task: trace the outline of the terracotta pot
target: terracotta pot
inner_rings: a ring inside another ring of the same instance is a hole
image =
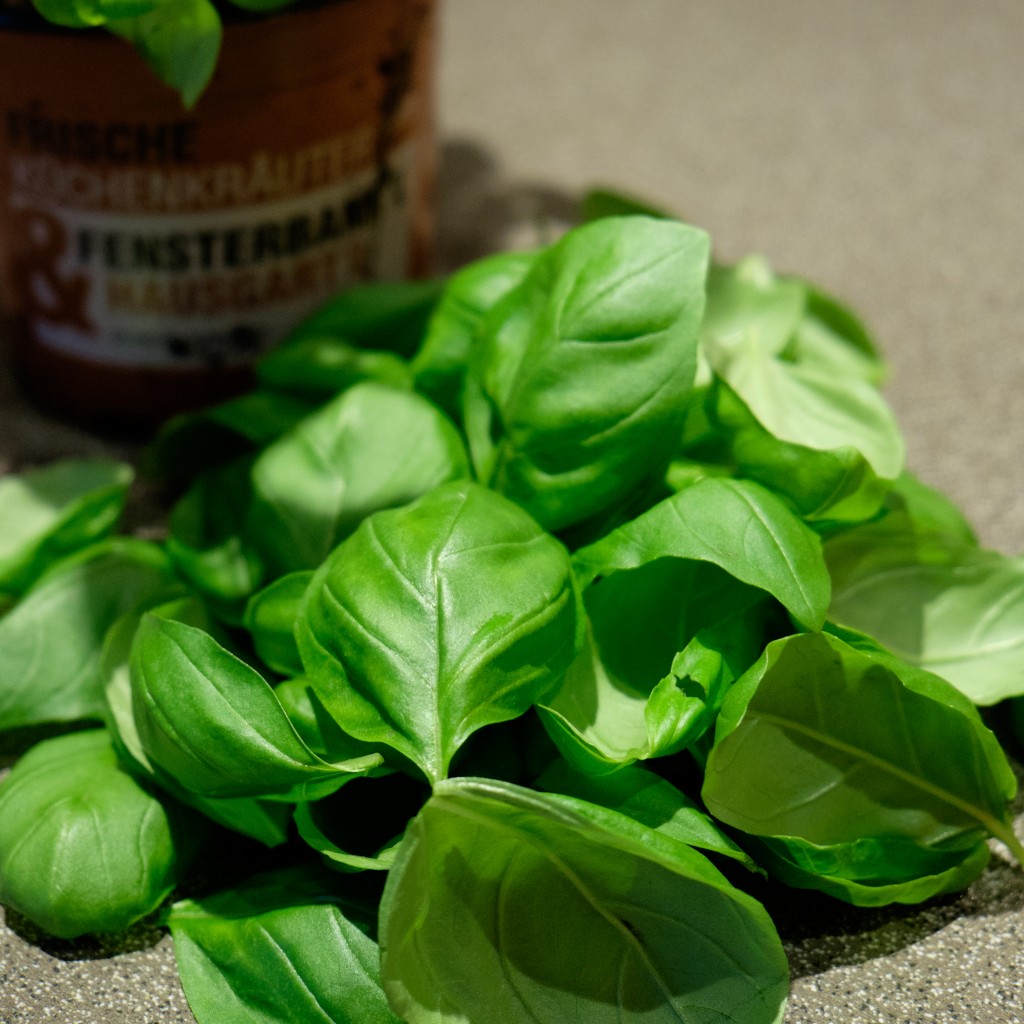
[[[435,162],[432,81],[435,6],[432,0],[337,0],[227,23],[219,65],[210,87],[190,112],[125,43],[101,32],[57,31],[9,23],[0,28],[0,267],[6,313],[13,326],[12,351],[34,394],[61,413],[89,420],[156,421],[175,411],[207,403],[243,386],[252,360],[334,292],[357,281],[421,275],[429,271]]]

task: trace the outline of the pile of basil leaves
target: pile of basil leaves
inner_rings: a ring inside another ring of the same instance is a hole
[[[58,937],[122,929],[153,913],[171,928],[187,1000],[203,1024],[279,1021],[434,1024],[780,1021],[788,969],[772,920],[742,887],[749,870],[860,905],[912,903],[964,887],[985,868],[994,836],[1024,860],[1007,812],[1015,776],[976,708],[1024,693],[1024,562],[984,550],[952,503],[906,473],[899,429],[879,390],[884,368],[862,324],[830,296],[755,259],[711,268],[706,234],[674,220],[629,215],[588,222],[541,251],[493,255],[440,282],[364,286],[340,296],[258,364],[259,387],[235,401],[168,424],[150,450],[146,468],[178,489],[163,542],[114,534],[133,474],[127,466],[93,459],[60,463],[0,480],[0,729],[89,722],[30,748],[0,787],[0,901]]]

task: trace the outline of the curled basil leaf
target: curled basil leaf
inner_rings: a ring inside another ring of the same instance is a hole
[[[969,701],[944,681],[876,650],[869,642],[853,646],[829,634],[802,634],[771,643],[759,663],[731,688],[719,716],[713,750],[707,763],[703,799],[713,815],[727,824],[783,845],[790,839],[824,848],[852,844],[858,855],[840,855],[857,869],[851,880],[869,884],[911,882],[934,872],[935,858],[959,851],[959,861],[981,862],[974,854],[988,832],[1023,854],[1009,825],[1007,805],[1017,786],[1000,747]],[[948,856],[940,869],[951,867]]]

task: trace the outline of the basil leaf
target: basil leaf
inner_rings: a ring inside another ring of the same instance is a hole
[[[321,701],[346,732],[362,740],[388,744],[410,759],[431,779],[445,778],[451,758],[468,736],[485,725],[514,718],[550,691],[575,653],[577,637],[577,596],[566,551],[514,504],[474,483],[445,483],[408,507],[374,514],[325,561],[308,588],[296,632],[303,663]]]
[[[176,482],[187,480],[258,450],[288,431],[317,407],[307,400],[267,390],[254,390],[204,411],[176,416],[165,424],[144,454],[144,467],[148,473]]]
[[[898,674],[899,660],[866,647],[856,648],[828,634],[802,634],[772,643],[756,666],[731,688],[719,717],[703,790],[704,803],[717,819],[756,836],[794,839],[821,846],[861,843],[876,836],[903,840],[904,855],[897,858],[893,845],[862,850],[858,881],[909,882],[921,874],[919,858],[905,855],[915,846],[936,850],[966,849],[965,858],[986,831],[1020,851],[1007,819],[1007,804],[1017,785],[998,744],[967,700],[941,679],[909,666]]]
[[[605,774],[637,760],[665,756],[693,743],[710,725],[728,685],[757,659],[764,642],[765,607],[754,590],[736,582],[716,567],[662,558],[638,570],[616,574],[585,590],[589,627],[585,644],[552,699],[538,710],[551,737],[567,759],[589,774]],[[705,657],[705,664],[693,664],[698,647]]]
[[[421,344],[428,320],[443,290],[444,282],[440,280],[397,282],[373,282],[352,287],[342,292],[321,307],[291,333],[279,350],[282,355],[293,346],[310,339],[335,338],[360,348],[386,350],[407,358],[412,356]]]
[[[165,554],[155,545],[128,538],[112,538],[67,559],[46,573],[17,605],[0,620],[0,729],[50,722],[102,718],[104,706],[99,661],[107,628],[126,612],[148,608],[179,595],[182,589]]]
[[[916,904],[946,893],[962,891],[982,873],[989,860],[990,852],[986,843],[980,839],[967,849],[949,852],[925,851],[913,844],[874,838],[828,847],[821,847],[790,837],[783,839],[753,840],[753,847],[759,860],[776,877],[792,887],[816,889],[857,906],[876,907],[894,903]],[[874,874],[887,865],[899,865],[905,869],[908,863],[914,865],[915,877],[890,881],[877,877],[859,878],[862,873]],[[932,856],[924,861],[921,852],[931,852]]]
[[[463,386],[466,369],[485,314],[523,280],[536,258],[534,253],[526,252],[500,253],[475,261],[449,279],[428,324],[423,344],[411,365],[417,390],[429,397],[453,419],[460,419]]]
[[[472,1019],[517,1024],[558,1024],[581,1015],[591,1024],[611,1024],[631,1017],[651,1023],[727,1019],[738,1024],[766,1024],[780,1020],[787,989],[786,961],[772,924],[759,904],[733,888],[695,851],[610,811],[565,798],[548,797],[510,785],[481,779],[453,779],[437,784],[432,798],[411,825],[388,879],[381,907],[382,980],[393,1009],[410,1024],[441,1024]]]
[[[292,573],[279,578],[253,596],[247,604],[243,623],[250,633],[257,653],[267,666],[285,676],[299,676],[303,670],[294,631],[302,599],[313,573],[307,571]]]
[[[855,378],[878,384],[885,377],[885,367],[870,336],[854,314],[833,298],[798,277],[776,275],[763,258],[751,255],[732,267],[716,266],[709,273],[707,309],[701,331],[702,344],[713,366],[720,365],[725,354],[740,355],[749,351],[780,358],[803,367],[831,373],[843,380]]]
[[[181,575],[212,604],[225,619],[237,623],[242,616],[246,599],[261,583],[267,574],[263,560],[245,535],[245,527],[253,500],[250,476],[251,460],[243,458],[218,469],[200,475],[170,511],[167,550]]]
[[[580,204],[580,221],[586,222],[602,218],[632,215],[641,215],[660,218],[671,218],[668,212],[651,204],[647,201],[624,193],[618,190],[597,187],[589,190],[585,193]]]
[[[703,308],[708,241],[703,232],[671,221],[639,217],[602,219],[575,229],[538,257],[523,283],[506,296],[485,319],[466,382],[464,419],[473,462],[480,480],[521,504],[547,529],[558,530],[590,517],[629,494],[642,481],[665,470],[678,444],[695,370],[697,329]]]
[[[132,645],[130,665],[135,722],[146,756],[178,780],[182,786],[201,795],[215,797],[279,797],[285,799],[307,799],[315,793],[330,792],[348,780],[377,766],[382,758],[373,754],[332,765],[322,760],[303,743],[268,684],[255,671],[228,652],[201,629],[149,615],[142,620]]]
[[[129,465],[104,459],[70,459],[0,478],[0,591],[20,595],[56,561],[103,539],[115,530],[120,520],[134,473]]]
[[[411,387],[410,369],[402,359],[390,352],[359,348],[339,338],[315,334],[295,340],[272,350],[261,358],[256,365],[257,378],[263,386],[298,396],[304,402],[321,402],[362,381],[373,381],[398,389]]]
[[[1024,562],[978,548],[972,531],[949,501],[920,484],[907,481],[888,499],[888,513],[878,520],[851,528],[829,539],[824,550],[835,585],[830,614],[835,622],[866,632],[903,659],[943,677],[976,703],[987,705],[1024,693]]]
[[[159,0],[150,11],[134,17],[120,18],[106,23],[110,30],[131,43],[159,78],[178,92],[186,109],[193,107],[213,76],[221,44],[222,30],[220,15],[210,0]]]
[[[367,931],[360,908],[353,909],[325,885],[312,884],[306,872],[291,871],[257,878],[249,884],[199,900],[177,902],[168,917],[182,983],[189,1005],[200,1024],[400,1024],[388,1006],[381,987],[378,949]]]
[[[872,385],[859,380],[838,381],[833,374],[752,353],[725,371],[716,386],[714,416],[730,438],[732,457],[741,473],[788,497],[806,519],[856,522],[876,514],[889,484],[903,469],[904,445],[892,414]]]
[[[276,573],[315,568],[371,512],[407,503],[440,483],[468,475],[468,463],[460,436],[449,420],[422,396],[365,382],[346,391],[265,450],[252,466],[252,482],[255,498],[247,519],[246,535]]]
[[[200,822],[169,800],[159,800],[122,769],[103,729],[66,735],[37,744],[15,766],[0,788],[0,901],[23,914],[53,935],[68,938],[91,932],[120,931],[157,908],[172,889],[202,839]]]
[[[153,9],[159,0],[33,0],[33,5],[42,16],[54,24],[72,28],[96,27],[105,24],[110,18],[128,17],[142,14]]]
[[[387,746],[363,742],[345,733],[324,707],[307,677],[299,676],[279,683],[274,689],[274,693],[288,717],[291,724],[304,743],[321,758],[332,763],[350,760],[374,753],[381,755],[393,767],[407,768],[412,766]]]
[[[877,565],[873,571],[848,577],[834,595],[831,614],[836,622],[869,633],[900,657],[946,679],[977,704],[989,705],[1024,693],[1024,559],[1010,559],[992,552],[964,551],[961,556],[943,565],[908,560],[906,549],[895,548],[889,566]],[[872,560],[879,561],[877,548]]]
[[[597,577],[634,569],[663,558],[694,560],[718,565],[735,579],[762,590],[776,598],[798,622],[813,629],[821,626],[828,606],[830,586],[818,539],[776,496],[751,481],[705,478],[671,497],[574,556],[573,565],[582,586],[586,586]]]
[[[586,644],[541,716],[565,756],[585,770],[601,774],[633,760],[667,755],[692,744],[709,727],[726,687],[759,656],[769,609],[758,591],[775,596],[797,619],[813,625],[822,623],[830,589],[818,539],[775,495],[747,481],[704,478],[574,556],[574,567],[581,583],[590,627]]]
[[[287,807],[283,804],[246,798],[207,798],[191,792],[147,756],[135,722],[129,664],[131,646],[143,613],[134,612],[120,618],[107,633],[100,661],[100,673],[103,680],[106,706],[105,718],[111,741],[120,760],[135,776],[151,781],[182,803],[186,804],[224,827],[248,836],[269,847],[279,846],[286,841],[290,815]],[[204,606],[194,598],[186,598],[154,608],[153,614],[207,629],[214,628]]]
[[[750,856],[728,837],[698,805],[670,783],[652,772],[635,765],[626,767],[612,775],[598,777],[574,769],[566,761],[554,761],[536,782],[540,790],[572,797],[615,811],[668,837],[696,848],[737,860],[750,870],[759,870]]]

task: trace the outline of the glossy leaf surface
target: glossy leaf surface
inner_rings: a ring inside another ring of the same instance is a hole
[[[130,660],[134,715],[144,752],[188,790],[210,797],[271,796],[303,798],[316,791],[329,791],[380,763],[380,756],[373,755],[333,765],[322,760],[302,742],[269,685],[256,672],[225,649],[201,629],[149,615],[142,620],[133,642]]]
[[[103,717],[103,700],[99,658],[107,629],[125,612],[147,608],[179,595],[182,588],[165,554],[153,544],[119,537],[94,546],[54,567],[0,622],[0,729],[45,722]]]
[[[320,699],[344,730],[363,740],[389,744],[417,764],[430,779],[443,778],[460,744],[479,727],[516,717],[551,690],[574,655],[577,635],[577,598],[566,550],[514,504],[476,484],[459,482],[441,486],[411,505],[373,515],[321,566],[308,589],[297,633],[304,665]]]
[[[859,880],[910,881],[921,873],[920,858],[907,855],[912,848],[971,851],[988,831],[1017,847],[1007,824],[1007,802],[1015,790],[1015,780],[998,745],[969,702],[941,679],[908,666],[898,674],[899,660],[865,646],[858,649],[828,634],[803,634],[772,643],[758,664],[731,688],[719,717],[714,747],[707,764],[703,798],[711,813],[721,821],[757,836],[799,839],[820,847],[862,843],[885,837],[903,841],[903,852],[878,845],[859,867]]]
[[[368,932],[362,908],[353,909],[306,873],[293,871],[257,878],[245,885],[201,900],[177,902],[168,917],[182,983],[190,1006],[200,1024],[400,1024],[389,1008],[381,987],[378,948]]]
[[[695,370],[697,328],[703,308],[708,239],[702,232],[675,222],[637,217],[602,219],[576,229],[538,257],[525,280],[486,316],[465,387],[465,423],[474,465],[480,480],[524,506],[546,529],[559,530],[594,515],[629,494],[637,484],[666,467],[674,452]]]
[[[521,1024],[558,1024],[575,1018],[593,1024],[732,1021],[736,1024],[773,1024],[781,1019],[786,992],[786,962],[774,929],[760,905],[731,887],[695,850],[600,807],[480,779],[452,779],[436,785],[434,795],[411,826],[388,880],[381,909],[382,976],[393,1009],[410,1024],[442,1024],[474,1020]]]
[[[26,915],[46,931],[63,938],[90,932],[122,930],[155,909],[173,887],[202,836],[199,820],[167,800],[159,800],[121,768],[104,730],[69,734],[38,744],[17,763],[0,787],[0,901]]]
[[[371,512],[408,503],[442,482],[468,475],[468,462],[461,439],[452,423],[422,396],[365,382],[347,390],[259,455],[251,471],[255,500],[246,525],[246,535],[276,573],[313,569]]]

